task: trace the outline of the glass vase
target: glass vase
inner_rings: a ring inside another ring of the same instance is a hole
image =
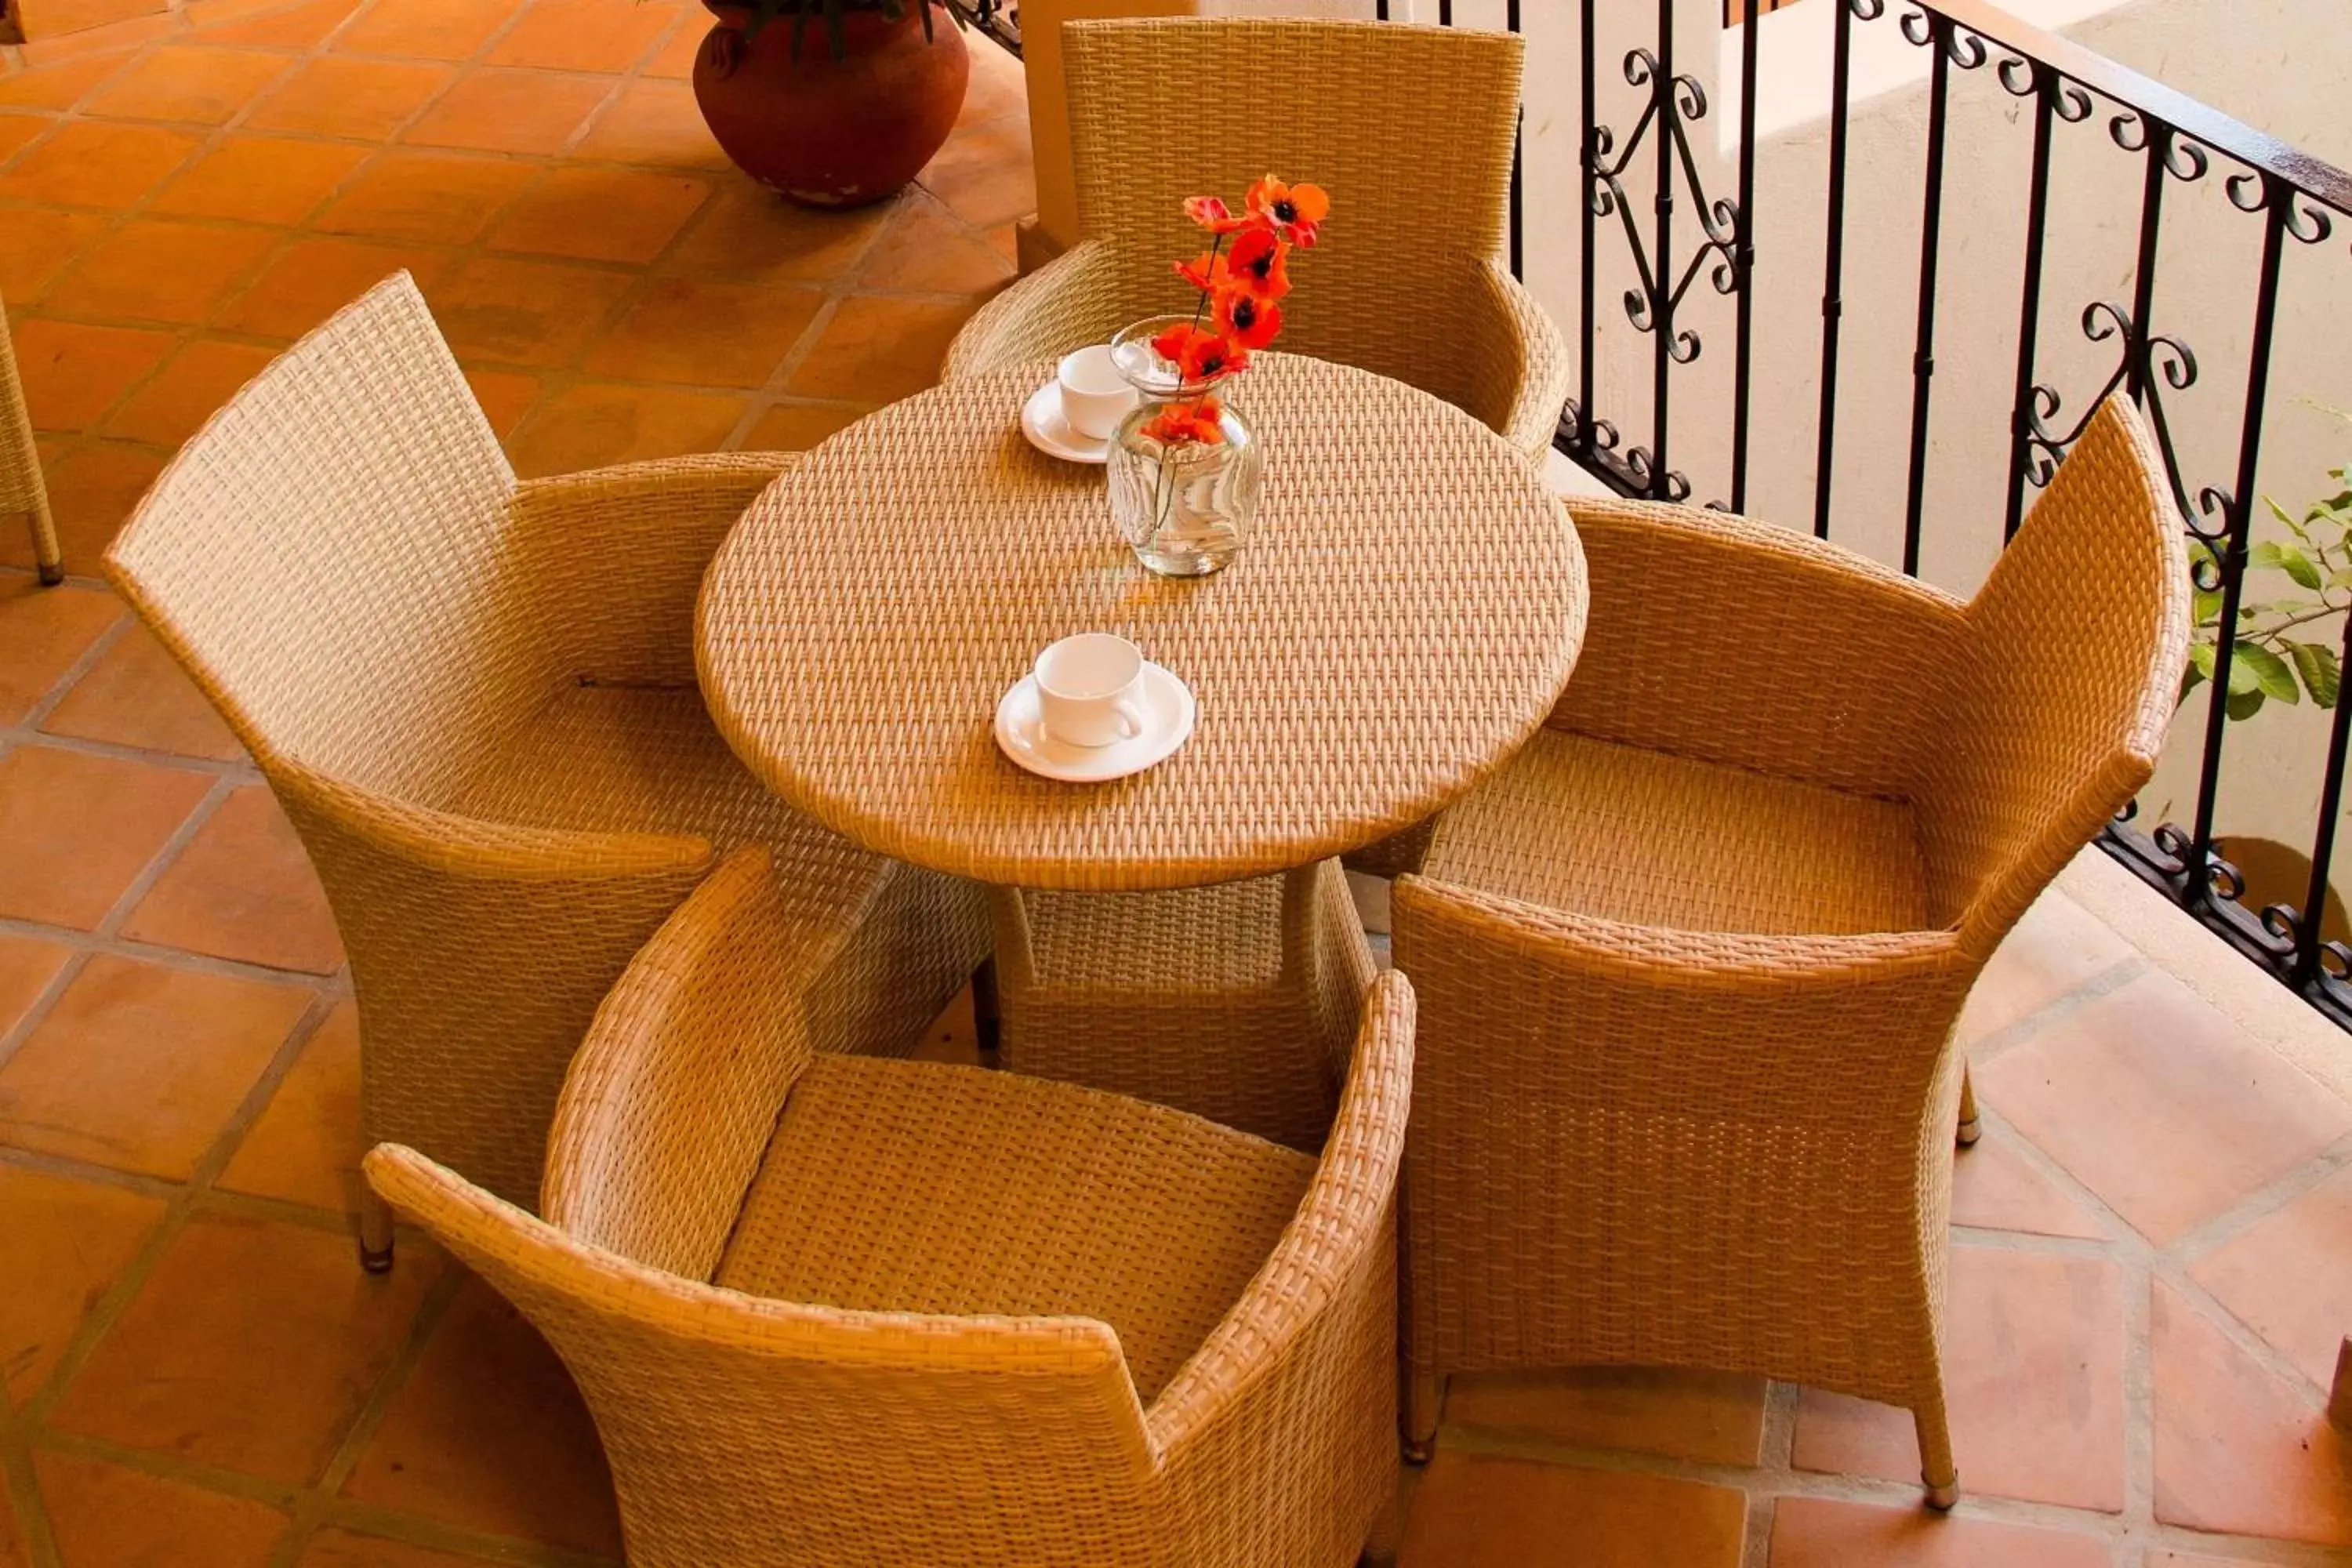
[[[1224,395],[1231,383],[1186,384],[1175,366],[1150,347],[1150,340],[1170,327],[1192,321],[1191,316],[1168,316],[1136,322],[1112,339],[1113,360],[1139,394],[1139,405],[1124,418],[1110,440],[1107,479],[1114,523],[1145,566],[1166,576],[1200,576],[1221,570],[1241,547],[1255,512],[1260,491],[1264,451],[1248,422]],[[1162,440],[1146,430],[1168,405],[1213,393],[1218,396],[1220,440]]]

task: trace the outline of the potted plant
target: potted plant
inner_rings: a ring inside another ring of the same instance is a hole
[[[933,7],[943,0],[703,0],[718,19],[696,59],[692,80],[701,112],[720,146],[744,172],[802,204],[848,207],[883,200],[913,177],[942,146],[961,107],[971,67],[958,27],[935,26]]]

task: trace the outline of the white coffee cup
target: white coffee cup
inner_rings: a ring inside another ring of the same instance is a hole
[[[1052,644],[1038,656],[1034,671],[1043,727],[1051,738],[1068,744],[1090,749],[1140,735],[1146,723],[1141,697],[1143,656],[1136,644],[1113,634],[1096,632],[1074,635]]]
[[[1074,433],[1089,440],[1107,439],[1139,400],[1139,391],[1119,373],[1108,344],[1095,344],[1067,353],[1058,362],[1057,379],[1063,419]]]

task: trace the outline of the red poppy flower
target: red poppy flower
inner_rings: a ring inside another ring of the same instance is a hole
[[[1290,246],[1267,230],[1258,229],[1238,236],[1232,244],[1225,270],[1232,285],[1266,302],[1277,300],[1292,290],[1286,264]]]
[[[1268,220],[1255,212],[1246,212],[1238,216],[1232,213],[1221,198],[1213,196],[1194,196],[1185,199],[1183,209],[1186,216],[1213,234],[1223,236],[1262,226]]]
[[[1328,217],[1330,208],[1329,195],[1320,187],[1307,183],[1292,187],[1270,174],[1251,185],[1244,199],[1247,211],[1304,248],[1311,248],[1317,242],[1320,224]]]
[[[1281,330],[1282,317],[1279,307],[1236,288],[1217,294],[1212,311],[1220,333],[1244,351],[1263,349],[1272,342]]]
[[[1140,434],[1167,445],[1190,443],[1218,444],[1225,439],[1221,423],[1222,408],[1215,397],[1204,397],[1168,404],[1140,427]]]
[[[1209,382],[1247,368],[1247,349],[1226,339],[1223,333],[1184,322],[1177,325],[1153,338],[1152,348],[1162,357],[1175,363],[1181,382],[1187,384]]]
[[[1190,263],[1181,262],[1173,264],[1176,273],[1201,293],[1212,293],[1226,288],[1230,281],[1230,264],[1224,256],[1213,253],[1203,253]]]

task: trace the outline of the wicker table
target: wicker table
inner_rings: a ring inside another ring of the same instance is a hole
[[[1020,437],[1017,410],[1052,366],[987,374],[919,394],[836,434],[772,486],[737,524],[705,578],[696,629],[703,689],[719,727],[753,773],[800,809],[877,852],[1002,888],[1095,893],[1182,889],[1290,875],[1175,900],[999,898],[999,950],[1008,1063],[1052,1073],[1024,1020],[1103,1024],[1182,994],[1185,1028],[1199,1030],[1202,985],[1187,970],[1223,974],[1219,994],[1339,996],[1305,1004],[1318,1047],[1353,1027],[1360,948],[1334,857],[1418,823],[1459,795],[1534,732],[1567,679],[1584,626],[1583,562],[1562,510],[1522,456],[1469,416],[1401,383],[1321,361],[1266,353],[1233,393],[1266,443],[1265,493],[1258,520],[1234,564],[1205,580],[1162,580],[1143,570],[1112,530],[1100,472],[1044,458]],[[999,753],[990,726],[998,698],[1055,637],[1081,629],[1118,630],[1189,683],[1200,702],[1195,734],[1171,760],[1124,782],[1078,786],[1032,776]],[[1108,1083],[1263,1130],[1298,1128],[1303,1110],[1245,1115],[1262,1085],[1175,1092],[1111,1064]],[[1230,951],[1204,955],[1202,935],[1213,929]]]

